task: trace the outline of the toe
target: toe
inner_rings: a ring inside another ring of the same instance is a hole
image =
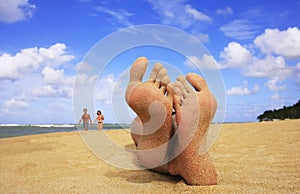
[[[173,99],[173,97],[175,94],[175,84],[174,83],[170,83],[165,87],[167,87],[166,91],[167,89],[167,96]]]
[[[182,100],[186,98],[188,94],[185,89],[182,83],[178,81],[176,81],[175,84],[175,89],[176,95],[178,95]]]
[[[148,61],[146,57],[139,57],[132,65],[130,71],[130,82],[142,82],[143,77],[145,73],[148,63]]]
[[[190,73],[186,75],[186,78],[189,82],[195,89],[197,91],[201,91],[205,89],[207,89],[207,85],[205,80],[204,79],[204,78],[197,74],[193,73]]]
[[[155,81],[157,78],[158,72],[163,68],[162,64],[158,63],[156,63],[153,68],[149,78],[149,81],[154,82],[155,82]]]
[[[194,92],[194,91],[190,85],[186,80],[184,76],[181,75],[177,77],[177,81],[181,83],[183,86],[183,91],[184,89],[187,93],[191,93]]]
[[[127,103],[129,103],[129,99],[131,95],[134,88],[141,83],[147,67],[148,63],[148,61],[146,57],[139,57],[132,65],[130,71],[130,80],[126,89],[125,98]]]
[[[155,82],[158,87],[161,87],[166,88],[167,85],[170,81],[170,79],[169,79],[167,70],[163,67],[164,68],[161,68],[157,75]]]
[[[180,97],[178,95],[174,95],[173,100],[173,105],[175,112],[176,116],[175,114],[175,121],[176,121],[175,125],[178,126],[179,126],[181,118],[181,110],[180,101]]]
[[[167,87],[170,82],[170,80],[169,76],[164,76],[161,81],[160,85],[161,87],[161,91],[162,89],[163,93],[167,93],[165,92],[168,91]]]

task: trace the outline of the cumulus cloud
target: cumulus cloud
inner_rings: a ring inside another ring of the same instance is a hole
[[[7,112],[11,112],[8,110],[15,109],[25,109],[29,107],[29,101],[33,99],[25,93],[22,93],[18,95],[9,99],[10,100],[5,101],[4,106],[5,109],[7,109],[6,113]]]
[[[13,108],[17,109],[22,108],[20,109],[28,108],[29,105],[28,102],[26,102],[20,99],[11,99],[5,102],[5,108],[9,108],[9,109]]]
[[[284,85],[278,85],[278,83],[280,83],[282,81],[280,77],[275,77],[269,80],[268,81],[265,85],[272,91],[276,91],[285,90],[286,86]]]
[[[249,66],[245,68],[245,72],[244,73],[246,76],[253,77],[261,78],[266,77],[278,77],[282,79],[285,79],[292,74],[293,70],[292,68],[287,65],[283,57],[281,56],[276,57],[271,55],[269,55],[265,57],[267,58],[261,59],[254,59],[253,63]]]
[[[56,67],[64,64],[74,59],[74,55],[68,55],[65,50],[67,46],[61,43],[58,43],[48,48],[38,48],[36,47],[23,49],[19,52],[13,56],[7,53],[2,54],[0,57],[0,79],[4,79],[15,80],[20,78],[27,74],[28,74],[36,70],[41,66],[45,66]]]
[[[204,54],[202,58],[200,59],[199,57],[195,56],[190,56],[186,57],[188,58],[184,63],[185,66],[191,69],[203,68],[204,69],[218,69],[217,63],[216,62],[213,56],[205,54]]]
[[[99,101],[103,102],[105,104],[111,104],[112,102],[112,97],[113,93],[117,86],[114,84],[116,84],[116,80],[113,74],[109,74],[98,81],[98,86],[96,89],[96,100]]]
[[[36,96],[49,97],[61,97],[68,98],[72,97],[73,88],[71,87],[62,86],[44,85],[44,86],[37,88],[32,91],[32,94]]]
[[[56,67],[66,63],[74,59],[75,58],[73,55],[69,55],[66,51],[67,47],[65,44],[60,43],[56,43],[48,48],[40,48],[38,49],[38,53],[39,55],[42,59],[41,63],[47,66]]]
[[[224,32],[225,35],[231,38],[239,40],[251,39],[254,38],[258,31],[257,32],[258,27],[252,24],[249,20],[241,19],[236,19],[238,20],[234,20],[228,24],[224,25],[220,27],[220,30]]]
[[[259,90],[259,86],[257,85],[256,84],[252,90],[249,90],[247,87],[247,82],[244,82],[244,86],[239,86],[233,87],[230,89],[228,89],[226,93],[228,94],[226,95],[245,95],[254,94],[258,92]]]
[[[266,29],[264,33],[256,38],[254,41],[255,45],[260,48],[262,52],[269,54],[273,53],[279,55],[290,58],[299,58],[300,56],[300,30],[296,27],[292,27],[294,28],[289,28],[286,30],[281,31],[277,29]]]
[[[13,23],[19,21],[25,20],[32,17],[33,13],[36,8],[37,7],[33,4],[32,4],[27,0],[1,0],[0,3],[0,21],[4,22],[5,23]]]
[[[48,67],[45,67],[42,72],[43,77],[46,84],[57,84],[63,81],[64,81],[64,70],[62,69],[56,70],[52,68]]]
[[[192,7],[191,5],[187,4],[185,0],[164,1],[158,0],[148,0],[148,1],[152,6],[153,8],[159,15],[162,23],[168,25],[177,25],[182,28],[185,29],[192,27],[195,25],[199,24],[199,22],[211,22],[211,18],[209,16],[202,12]]]
[[[45,67],[42,72],[42,75],[43,81],[45,85],[35,88],[32,93],[34,96],[53,97],[65,97],[69,98],[72,97],[74,84],[75,82],[75,76],[71,75],[72,76],[65,75],[64,70],[62,69],[54,69],[49,67]]]
[[[242,67],[248,65],[252,63],[252,55],[249,50],[248,50],[237,42],[230,42],[224,49],[220,54],[221,61],[219,62],[220,68],[240,67]]]
[[[75,84],[79,86],[80,87],[84,86],[87,87],[92,85],[92,87],[94,87],[98,77],[97,76],[97,75],[90,76],[84,73],[79,73],[81,74],[77,74],[76,79],[76,80]]]

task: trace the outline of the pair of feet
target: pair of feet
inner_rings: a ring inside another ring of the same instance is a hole
[[[217,183],[217,177],[216,172],[209,156],[205,149],[205,138],[211,121],[215,113],[217,105],[216,101],[203,78],[197,74],[191,73],[186,76],[179,76],[175,82],[171,83],[166,69],[159,63],[155,64],[148,81],[142,82],[143,77],[147,69],[148,61],[146,57],[139,57],[132,65],[130,72],[130,80],[126,91],[125,98],[128,104],[138,116],[132,123],[131,134],[137,148],[137,158],[140,165],[146,168],[173,175],[178,175],[184,178],[187,184],[196,185],[211,185]],[[171,114],[175,111],[175,115]]]

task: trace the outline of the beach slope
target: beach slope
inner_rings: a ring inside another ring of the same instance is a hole
[[[179,177],[168,176],[146,170],[126,170],[109,165],[102,161],[86,147],[78,132],[67,132],[26,136],[0,139],[0,193],[172,193],[176,192],[189,193],[300,193],[300,120],[288,120],[273,122],[224,124],[218,140],[210,152],[218,174],[218,185],[212,186],[189,186]],[[119,144],[128,148],[134,148],[128,130],[112,130],[104,132]]]

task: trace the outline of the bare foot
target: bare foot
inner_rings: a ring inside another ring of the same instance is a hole
[[[186,76],[186,80],[183,76],[178,77],[175,83],[175,90],[177,95],[174,96],[174,106],[176,114],[176,119],[175,123],[177,132],[177,142],[174,151],[176,152],[181,150],[179,149],[184,149],[179,155],[168,164],[169,168],[169,173],[173,175],[181,175],[189,185],[210,185],[217,184],[217,175],[209,154],[206,152],[200,154],[200,150],[206,149],[200,146],[205,146],[205,138],[208,128],[216,110],[217,104],[204,79],[200,76],[196,74],[191,73]],[[185,81],[188,80],[189,84]],[[193,86],[193,88],[189,85]]]
[[[163,165],[168,163],[166,155],[168,145],[167,144],[172,134],[172,117],[173,99],[174,93],[171,89],[167,88],[167,85],[170,81],[165,68],[161,64],[157,63],[154,67],[148,81],[142,83],[142,79],[145,73],[149,61],[144,57],[139,57],[133,64],[130,71],[130,81],[126,91],[125,98],[128,104],[138,116],[142,123],[142,133],[134,138],[134,140],[137,145],[137,157],[139,164],[146,168],[166,173],[168,172],[167,167]]]

